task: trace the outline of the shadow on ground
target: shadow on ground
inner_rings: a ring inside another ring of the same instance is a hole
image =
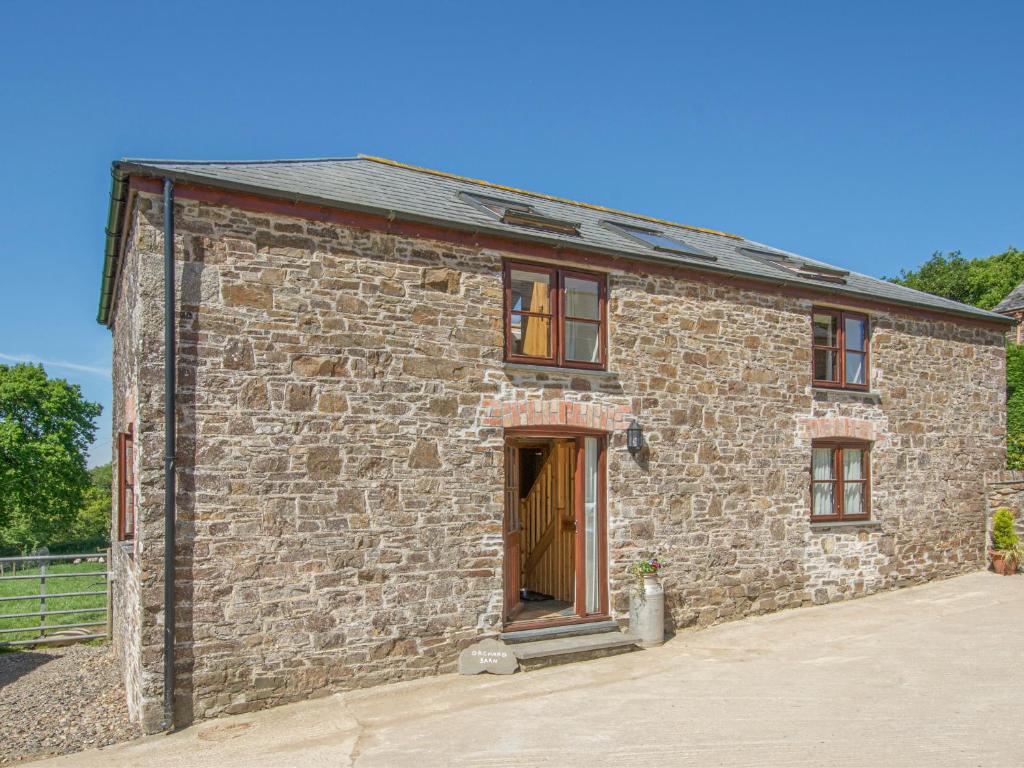
[[[0,690],[25,675],[53,660],[53,656],[45,653],[29,652],[0,652]]]

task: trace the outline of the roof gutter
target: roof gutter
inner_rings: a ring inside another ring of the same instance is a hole
[[[112,178],[108,216],[105,232],[105,241],[100,298],[96,322],[109,326],[111,307],[117,276],[119,272],[123,230],[129,196],[129,174],[123,171],[119,163],[115,162],[110,169]]]

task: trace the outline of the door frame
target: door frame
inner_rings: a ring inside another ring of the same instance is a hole
[[[505,631],[515,631],[609,620],[609,610],[607,515],[607,459],[608,433],[602,430],[557,426],[506,427],[504,436],[503,453],[508,458],[511,448],[518,462],[518,444],[528,444],[531,439],[549,439],[575,440],[576,447],[573,501],[576,535],[574,554],[575,581],[574,598],[575,615],[517,622],[515,616],[523,607],[517,596],[521,584],[510,584],[510,579],[522,580],[518,561],[510,567],[504,560],[509,553],[508,536],[515,537],[517,557],[521,529],[510,524],[519,525],[518,510],[509,513],[509,481],[507,460],[503,476],[504,500],[503,523],[503,595],[502,618]],[[587,615],[585,604],[585,577],[584,470],[584,438],[598,438],[598,503],[597,518],[599,590],[599,611]],[[514,604],[509,606],[513,586],[516,590]],[[518,465],[514,470],[518,481]]]

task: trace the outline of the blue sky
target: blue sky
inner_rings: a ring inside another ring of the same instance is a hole
[[[123,156],[246,159],[374,154],[545,192],[733,232],[870,274],[890,275],[923,262],[933,251],[959,249],[972,258],[1023,245],[1024,62],[1019,43],[1024,4],[1017,2],[540,3],[144,2],[5,3],[0,35],[0,151],[4,160],[0,194],[0,363],[17,357],[51,362],[47,370],[81,385],[87,396],[110,408],[110,333],[95,322],[111,159]],[[104,462],[110,455],[109,412],[91,459]]]

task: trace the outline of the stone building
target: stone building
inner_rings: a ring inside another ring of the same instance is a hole
[[[1006,336],[1009,340],[1018,345],[1024,344],[1024,281],[1007,295],[992,311],[1006,316],[1012,319],[1013,325]]]
[[[986,505],[983,476],[1004,464],[1004,317],[726,234],[370,158],[240,163],[116,162],[99,320],[113,332],[115,467],[115,648],[122,661],[131,712],[149,730],[160,728],[163,689],[164,385],[164,179],[172,180],[177,333],[174,699],[176,723],[259,708],[326,692],[451,671],[460,648],[486,635],[625,619],[631,582],[626,569],[642,551],[661,555],[669,628],[676,631],[795,606],[846,599],[984,567]],[[631,425],[640,448],[626,445]]]

